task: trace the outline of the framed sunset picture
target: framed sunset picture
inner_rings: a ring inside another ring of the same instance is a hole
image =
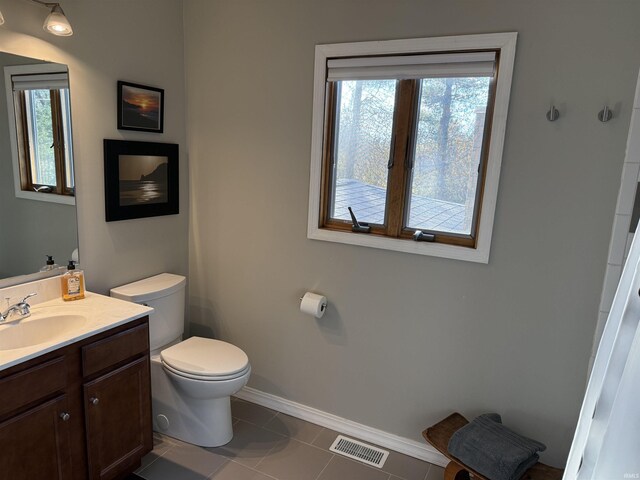
[[[179,146],[175,144],[104,139],[105,194],[106,222],[158,216],[179,214],[179,181],[178,176]]]
[[[129,130],[163,133],[164,111],[164,90],[158,88],[131,83],[123,81],[118,81],[118,124],[117,128],[121,130]]]

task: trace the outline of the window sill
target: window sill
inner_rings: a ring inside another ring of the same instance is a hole
[[[60,195],[48,193],[31,192],[27,191],[20,190],[16,190],[15,193],[16,198],[18,198],[54,203],[76,206],[75,196],[64,195]]]
[[[389,238],[368,234],[335,231],[309,226],[307,238],[311,239],[362,246],[387,250],[459,260],[488,264],[490,240],[485,241],[480,237],[476,249],[443,244]]]

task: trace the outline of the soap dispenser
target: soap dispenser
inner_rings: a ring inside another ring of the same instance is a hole
[[[69,261],[67,268],[67,272],[61,276],[62,295],[63,301],[69,301],[81,299],[85,297],[84,274],[82,270],[76,270],[75,264],[73,261]]]
[[[46,259],[46,264],[40,270],[41,272],[54,270],[54,269],[58,268],[58,266],[54,261],[53,256],[49,255],[46,255],[47,261]]]

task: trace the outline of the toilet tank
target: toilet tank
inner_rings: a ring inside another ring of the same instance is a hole
[[[185,288],[186,284],[186,277],[174,274],[164,273],[111,289],[110,293],[112,297],[153,307],[155,311],[150,315],[149,322],[150,350],[154,351],[181,337],[184,331]]]

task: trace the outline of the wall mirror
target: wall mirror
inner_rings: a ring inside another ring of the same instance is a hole
[[[46,256],[50,254],[61,268],[75,255],[77,261],[78,236],[76,207],[71,117],[67,66],[21,56],[0,52],[0,152],[0,287],[52,275],[57,272],[39,272],[46,264]]]

